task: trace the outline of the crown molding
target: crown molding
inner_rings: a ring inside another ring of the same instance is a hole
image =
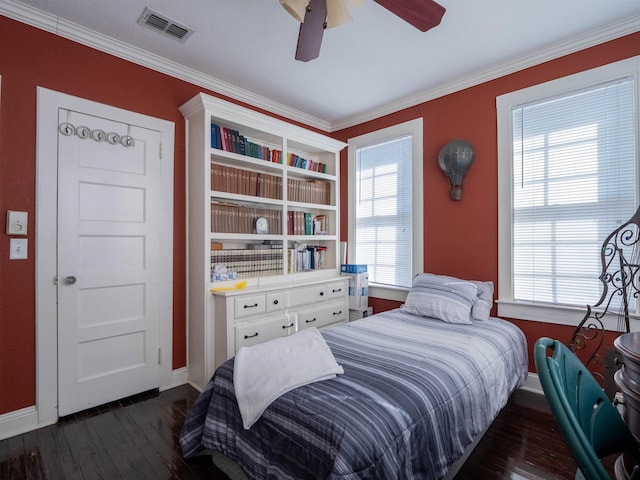
[[[640,31],[640,15],[635,15],[624,20],[610,24],[585,34],[573,37],[567,41],[559,42],[529,55],[520,57],[515,60],[508,61],[441,85],[361,113],[331,123],[331,132],[358,125],[443,96],[496,79],[539,64],[633,33]]]
[[[273,113],[329,133],[331,126],[329,122],[248,91],[152,53],[99,33],[82,26],[14,0],[5,0],[0,3],[0,14],[26,24],[57,35],[95,49],[201,87]]]
[[[640,31],[640,14],[629,18],[555,44],[526,56],[511,60],[441,85],[352,116],[333,121],[327,121],[220,80],[147,51],[130,45],[14,0],[2,0],[0,4],[0,14],[10,18],[137,64],[265,110],[272,113],[326,132],[333,132],[367,122],[476,85],[618,38],[635,32]]]

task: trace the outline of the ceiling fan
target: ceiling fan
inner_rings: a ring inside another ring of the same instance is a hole
[[[295,59],[306,62],[318,57],[320,50],[324,29],[341,25],[352,20],[346,5],[347,1],[352,6],[361,5],[365,0],[280,0],[281,4],[297,21],[301,22]],[[379,4],[424,33],[439,24],[445,12],[445,8],[432,0],[374,0]]]

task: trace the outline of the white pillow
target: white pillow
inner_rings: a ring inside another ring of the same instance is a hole
[[[248,347],[243,347],[237,352],[234,363],[234,389],[244,428],[248,430],[261,416],[268,406],[280,396],[298,387],[319,381],[331,379],[344,372],[342,367],[336,361],[329,347],[317,328],[312,327],[287,337],[279,338]]]
[[[471,316],[473,320],[479,321],[488,320],[493,304],[493,299],[494,287],[493,282],[489,281],[472,281],[478,288],[479,293],[476,301],[472,307]]]
[[[424,273],[415,276],[405,303],[402,308],[409,313],[421,316],[435,318],[450,323],[472,324],[471,310],[478,297],[478,288],[474,282],[447,276]]]

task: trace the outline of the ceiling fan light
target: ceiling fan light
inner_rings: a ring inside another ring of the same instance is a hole
[[[327,22],[326,24],[327,28],[335,27],[352,21],[352,18],[346,6],[345,0],[326,0],[327,10]]]
[[[281,4],[290,15],[299,22],[303,24],[306,11],[306,8],[309,3],[309,0],[280,0]]]

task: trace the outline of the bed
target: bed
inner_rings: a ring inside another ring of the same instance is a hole
[[[234,389],[234,358],[220,366],[190,411],[180,436],[184,456],[188,457],[205,452],[237,463],[248,478],[290,480],[313,478],[349,480],[372,479],[418,479],[441,480],[477,437],[484,432],[507,402],[511,393],[525,382],[528,368],[526,340],[522,332],[510,322],[486,316],[480,321],[474,320],[470,312],[477,299],[469,296],[465,321],[453,321],[461,299],[452,297],[442,300],[450,291],[430,286],[426,295],[415,283],[403,308],[382,313],[321,332],[322,337],[344,372],[330,379],[301,386],[279,396],[248,429],[244,428]]]

